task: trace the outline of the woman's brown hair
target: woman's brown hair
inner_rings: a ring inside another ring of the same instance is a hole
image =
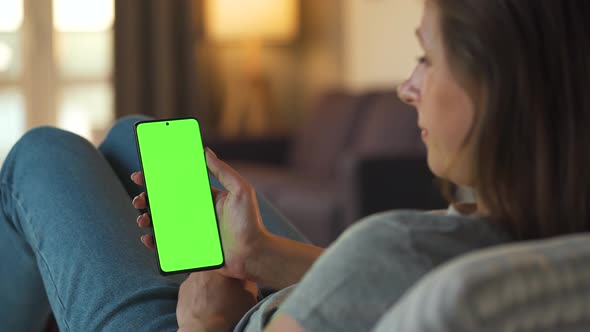
[[[474,187],[489,213],[491,220],[502,225],[517,239],[531,239],[590,230],[590,1],[581,0],[428,0],[434,3],[439,13],[442,35],[451,68],[477,105],[476,119],[468,139],[473,151],[473,169]]]

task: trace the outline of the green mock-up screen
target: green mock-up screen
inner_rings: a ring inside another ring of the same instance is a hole
[[[216,267],[223,265],[223,255],[219,233],[198,122],[193,118],[142,122],[136,124],[136,135],[146,187],[160,269],[165,273]]]

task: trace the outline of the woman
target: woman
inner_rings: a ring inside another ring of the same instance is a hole
[[[431,171],[452,183],[473,187],[477,195],[476,205],[453,204],[446,213],[389,212],[372,216],[350,228],[326,251],[306,243],[254,191],[244,179],[210,151],[206,152],[208,167],[226,190],[213,190],[226,257],[226,267],[217,271],[191,273],[178,289],[178,282],[156,274],[154,257],[138,247],[130,220],[137,212],[124,201],[131,195],[135,209],[146,208],[145,196],[130,184],[126,174],[137,168],[128,119],[116,124],[98,152],[77,136],[50,127],[30,130],[11,150],[0,175],[0,253],[4,269],[1,275],[2,312],[0,317],[13,330],[33,330],[48,310],[47,298],[62,330],[152,330],[215,331],[240,330],[291,331],[368,331],[411,285],[434,267],[461,254],[483,247],[519,240],[540,238],[589,230],[590,152],[590,99],[585,92],[590,75],[589,23],[590,3],[580,0],[427,0],[417,35],[424,52],[410,78],[399,89],[400,98],[416,107]],[[256,304],[256,283],[280,290]],[[150,227],[149,215],[141,214],[136,221],[141,228]],[[152,236],[142,235],[142,242],[153,249]],[[142,174],[132,173],[133,182],[142,185]]]

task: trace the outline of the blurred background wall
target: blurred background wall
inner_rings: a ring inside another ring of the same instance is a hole
[[[298,127],[314,99],[328,89],[336,87],[359,91],[378,88],[392,88],[410,73],[419,50],[412,32],[419,22],[421,2],[413,0],[294,0],[295,8],[289,17],[259,28],[265,31],[282,24],[283,20],[295,20],[294,30],[283,39],[270,34],[270,38],[250,36],[227,38],[212,35],[210,6],[216,2],[225,2],[225,7],[243,14],[259,1],[265,9],[264,0],[0,0],[0,161],[4,158],[10,147],[28,128],[40,125],[55,125],[78,133],[95,143],[99,142],[114,120],[126,114],[140,113],[158,117],[197,116],[210,135],[256,135],[287,134]],[[251,109],[264,109],[260,116],[263,123],[244,124]],[[241,34],[240,26],[247,30],[240,16],[229,16],[238,27],[236,34]],[[284,10],[276,7],[274,13]]]
[[[52,125],[77,133],[98,146],[115,120],[130,114],[142,114],[157,118],[196,116],[200,120],[205,143],[235,168],[297,227],[316,244],[327,245],[352,223],[369,214],[390,209],[435,209],[447,206],[434,185],[416,123],[416,112],[397,98],[394,88],[410,74],[421,52],[413,32],[419,24],[422,2],[414,0],[0,0],[0,163],[20,136],[34,126]]]

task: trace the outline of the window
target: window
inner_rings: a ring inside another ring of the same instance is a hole
[[[22,37],[23,5],[22,0],[0,0],[0,136],[0,162],[4,157],[10,148],[23,132],[25,127],[25,108],[22,85]]]
[[[112,85],[114,0],[0,0],[0,161],[4,159],[8,150],[27,128],[47,124],[54,125],[74,132],[96,143],[112,123],[114,116],[114,94]]]
[[[113,46],[112,28],[114,17],[114,5],[113,0],[54,0],[53,13],[55,50],[54,51],[59,83],[59,89],[57,97],[58,105],[57,123],[61,127],[79,134],[91,140],[97,139],[100,132],[106,129],[112,120],[114,99],[111,81]]]

